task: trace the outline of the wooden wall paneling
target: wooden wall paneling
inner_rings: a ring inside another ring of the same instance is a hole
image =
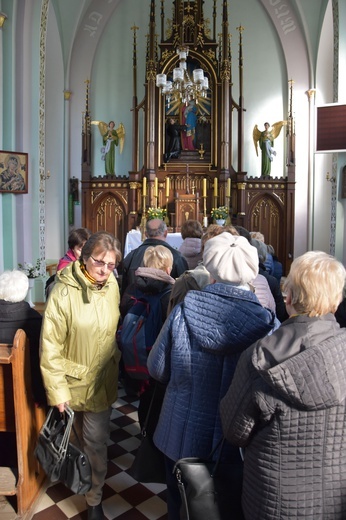
[[[293,257],[294,229],[294,182],[287,182],[284,180],[276,182],[259,180],[258,182],[252,180],[246,183],[246,194],[245,217],[242,225],[250,231],[260,231],[264,235],[266,243],[272,245],[279,259],[283,265],[284,276],[288,273]]]
[[[119,189],[114,187],[102,189],[102,183],[97,183],[101,186],[91,186],[87,182],[83,189],[83,226],[87,227],[92,232],[96,232],[102,230],[110,232],[119,239],[123,249],[126,235],[128,229],[128,210],[126,202],[128,199],[128,188]]]

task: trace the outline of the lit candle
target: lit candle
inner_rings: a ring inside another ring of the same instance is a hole
[[[145,177],[143,177],[142,186],[142,196],[146,196],[147,194],[147,178]]]
[[[205,178],[203,178],[203,197],[206,197],[207,193],[207,179]]]
[[[214,180],[214,197],[217,197],[218,195],[218,180],[216,177]]]
[[[168,199],[170,192],[170,178],[168,177],[166,177],[166,196]]]
[[[158,197],[158,180],[157,176],[154,180],[154,196],[157,197]]]
[[[227,180],[227,185],[226,196],[229,197],[231,196],[231,180],[229,177]]]

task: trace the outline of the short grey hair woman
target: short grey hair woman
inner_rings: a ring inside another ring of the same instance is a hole
[[[221,415],[225,437],[234,445],[245,448],[242,504],[246,520],[259,520],[325,519],[342,520],[346,518],[345,469],[346,407],[346,330],[340,328],[333,314],[341,300],[346,277],[345,267],[332,256],[320,251],[310,251],[294,260],[284,286],[287,310],[290,317],[271,335],[259,340],[242,354],[229,390],[221,402]]]

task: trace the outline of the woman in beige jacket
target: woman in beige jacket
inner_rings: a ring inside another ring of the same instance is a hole
[[[115,338],[119,317],[119,306],[120,298],[118,284],[113,273],[121,258],[117,239],[110,234],[102,231],[92,235],[83,247],[81,259],[71,263],[57,274],[57,280],[48,300],[44,316],[41,340],[41,368],[48,401],[51,406],[57,406],[61,413],[67,404],[76,412],[76,421],[81,423],[84,449],[89,458],[92,469],[92,486],[86,497],[88,508],[88,520],[103,519],[102,501],[102,491],[107,469],[107,441],[109,437],[109,428],[111,405],[117,398],[118,369],[120,354]]]

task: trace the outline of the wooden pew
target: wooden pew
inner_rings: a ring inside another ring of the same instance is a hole
[[[16,441],[16,453],[17,467],[0,467],[0,495],[17,495],[17,513],[20,517],[29,509],[37,497],[45,479],[45,475],[34,455],[34,450],[40,429],[45,419],[45,411],[35,406],[31,390],[31,379],[29,349],[29,344],[25,332],[19,328],[15,334],[13,345],[7,344],[0,344],[0,432],[14,432]],[[6,445],[1,447],[6,450]]]

